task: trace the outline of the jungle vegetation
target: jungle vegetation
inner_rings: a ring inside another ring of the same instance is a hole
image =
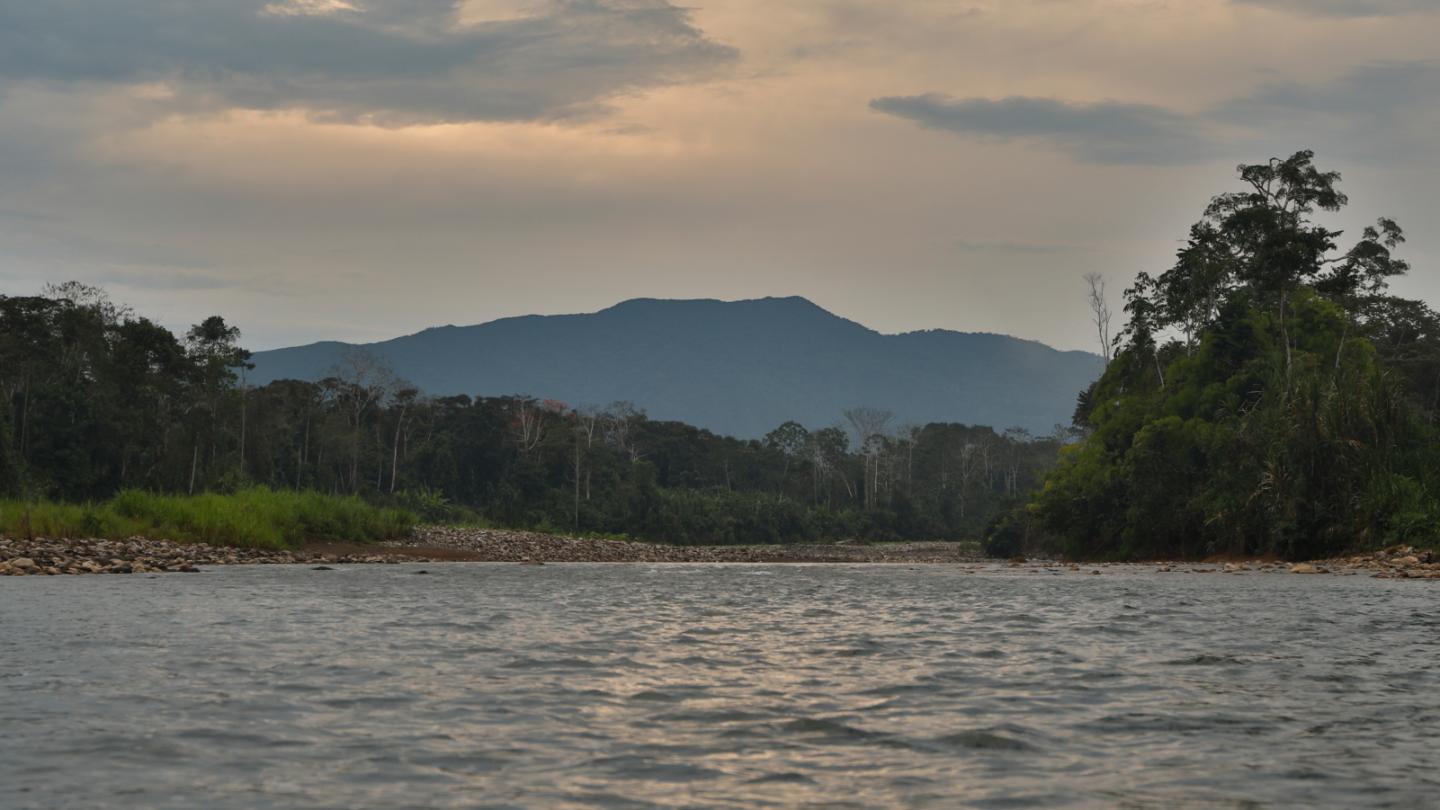
[[[898,425],[885,410],[861,407],[846,409],[844,424],[808,428],[788,421],[758,440],[738,440],[676,422],[654,421],[629,403],[584,407],[526,397],[426,396],[369,354],[351,351],[320,381],[278,380],[259,387],[248,385],[249,352],[240,345],[241,332],[218,316],[205,318],[180,336],[116,303],[98,288],[67,282],[30,297],[0,297],[0,491],[11,532],[47,518],[56,526],[84,523],[100,534],[120,532],[137,521],[180,527],[187,536],[205,533],[168,495],[190,496],[203,503],[206,493],[240,493],[239,515],[266,511],[285,492],[352,497],[440,521],[480,521],[507,527],[615,535],[684,543],[743,543],[841,539],[976,538],[993,515],[1022,503],[1055,461],[1065,431],[1047,437],[959,424]],[[271,535],[284,543],[316,532],[290,509]],[[100,505],[86,511],[34,508],[42,501]],[[369,521],[382,527],[395,521],[378,513]],[[349,514],[349,500],[331,510]],[[367,535],[358,527],[343,537]]]
[[[1398,542],[1433,543],[1440,530],[1440,440],[1440,318],[1424,303],[1392,295],[1388,282],[1410,269],[1395,253],[1405,240],[1398,223],[1383,217],[1349,240],[1317,220],[1347,205],[1338,174],[1316,168],[1311,151],[1238,168],[1241,189],[1212,198],[1169,269],[1155,277],[1142,273],[1125,293],[1128,323],[1114,341],[1114,353],[1103,376],[1079,396],[1074,420],[1084,439],[1062,450],[1062,460],[1018,522],[1032,520],[1038,530],[1055,534],[1060,551],[1082,558],[1202,557],[1225,554],[1311,558]]]

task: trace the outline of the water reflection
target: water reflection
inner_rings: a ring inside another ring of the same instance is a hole
[[[0,586],[0,755],[8,765],[4,805],[43,807],[611,807],[1422,806],[1435,795],[1440,718],[1432,698],[1440,681],[1435,590],[1422,583],[1268,575],[1221,577],[1146,573],[1038,577],[1022,571],[866,566],[427,566],[432,577],[410,577],[405,567],[218,569],[193,577],[24,579]]]

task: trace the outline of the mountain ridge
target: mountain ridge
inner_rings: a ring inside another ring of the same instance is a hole
[[[345,351],[360,348],[386,360],[400,375],[431,395],[530,395],[586,406],[626,399],[647,410],[653,418],[684,421],[722,433],[753,439],[791,419],[815,429],[841,420],[843,409],[861,405],[889,408],[900,422],[954,421],[1044,431],[1069,419],[1075,395],[1099,374],[1101,359],[1089,352],[1057,350],[1039,342],[993,333],[932,329],[886,334],[832,313],[800,296],[740,300],[635,298],[592,313],[513,316],[467,326],[443,325],[373,343],[326,341],[255,353],[251,380],[259,384],[282,378],[319,379],[337,364]]]

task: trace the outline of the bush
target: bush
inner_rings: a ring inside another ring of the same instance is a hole
[[[390,505],[416,515],[420,521],[427,523],[439,523],[491,528],[490,524],[475,510],[452,502],[441,491],[425,487],[411,490],[403,490],[387,497],[386,502]]]
[[[0,502],[0,533],[13,536],[90,537],[117,539],[133,536],[245,547],[276,548],[295,547],[307,541],[368,542],[406,535],[417,521],[414,515],[406,510],[375,507],[356,497],[327,495],[314,492],[288,492],[253,486],[225,495],[208,493],[194,496],[163,495],[137,490],[123,491],[105,503],[80,505],[52,503]]]
[[[1003,513],[995,517],[987,527],[982,545],[982,551],[986,556],[996,558],[1012,558],[1022,553],[1026,532],[1012,514]]]

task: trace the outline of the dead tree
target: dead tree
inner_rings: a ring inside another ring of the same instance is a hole
[[[1112,358],[1111,336],[1110,332],[1112,315],[1106,295],[1106,282],[1101,274],[1092,272],[1083,276],[1089,287],[1087,298],[1092,315],[1092,320],[1096,328],[1102,356],[1107,366]]]
[[[398,386],[394,372],[382,359],[364,349],[352,349],[344,353],[339,364],[330,371],[338,394],[337,399],[344,403],[345,411],[351,430],[351,469],[350,474],[352,490],[359,491],[360,436],[365,417],[374,406],[381,402]]]
[[[894,414],[887,410],[869,407],[855,407],[842,412],[855,434],[865,465],[865,509],[875,508],[880,474],[880,462],[889,445],[888,426]]]

